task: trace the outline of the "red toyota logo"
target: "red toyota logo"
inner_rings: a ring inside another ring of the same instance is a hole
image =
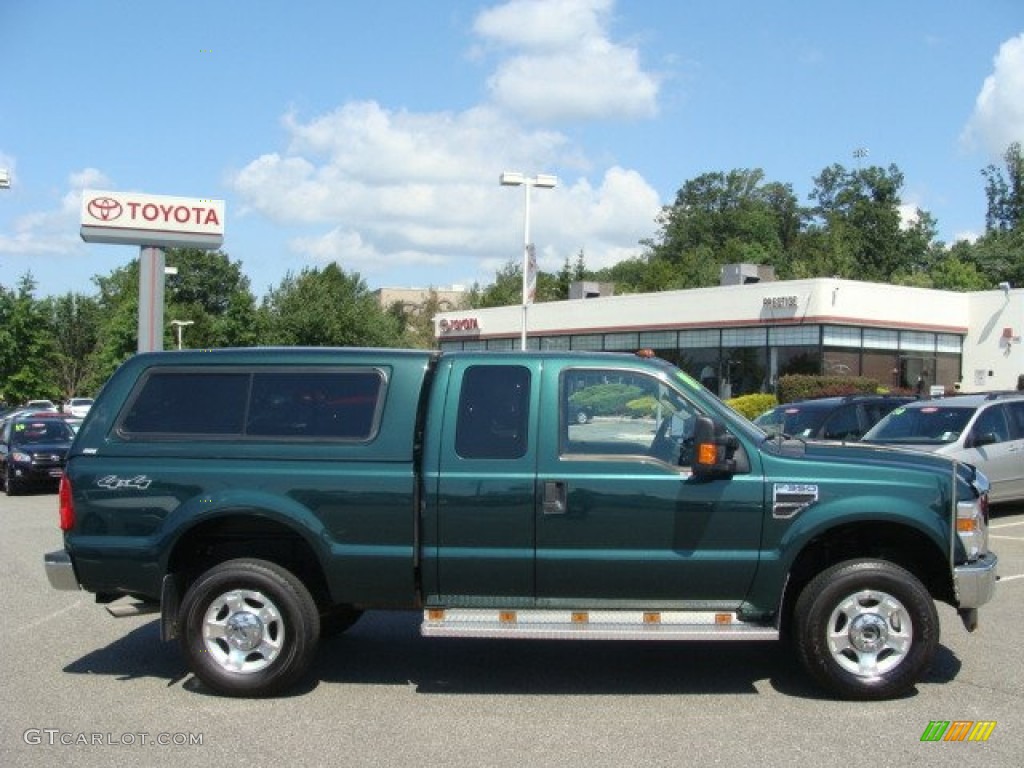
[[[95,219],[102,221],[112,221],[118,219],[122,214],[123,210],[122,206],[118,201],[108,197],[101,197],[90,200],[87,205],[87,209],[90,215]]]

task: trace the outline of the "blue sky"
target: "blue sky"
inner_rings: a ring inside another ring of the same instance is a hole
[[[232,0],[156,2],[0,0],[0,167],[11,171],[12,188],[0,191],[0,284],[10,287],[30,270],[40,296],[94,291],[91,276],[104,275],[138,255],[133,246],[86,244],[78,237],[81,190],[101,189],[226,200],[225,251],[240,262],[259,298],[291,272],[336,261],[375,288],[487,283],[502,264],[522,254],[523,190],[498,186],[502,170],[557,174],[559,187],[531,194],[531,229],[542,269],[555,270],[582,250],[589,267],[602,267],[640,252],[639,240],[657,236],[656,216],[686,181],[706,172],[761,167],[768,181],[790,183],[803,203],[819,171],[835,162],[855,168],[854,150],[867,149],[866,163],[898,166],[905,176],[904,203],[934,215],[943,241],[978,235],[985,225],[984,166],[997,164],[1010,141],[1024,141],[1024,4],[1017,0],[930,0],[829,2],[559,0],[335,2]]]

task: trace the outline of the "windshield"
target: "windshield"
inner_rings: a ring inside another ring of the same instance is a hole
[[[974,413],[974,409],[959,407],[926,406],[914,408],[899,408],[893,411],[866,434],[863,439],[870,442],[932,445],[942,445],[952,443],[958,439]]]
[[[73,434],[69,426],[62,420],[53,419],[44,421],[18,422],[13,425],[12,434],[12,444],[23,446],[27,445],[71,441]]]
[[[770,434],[784,434],[797,437],[809,437],[817,433],[829,411],[825,409],[804,409],[797,407],[781,407],[772,410],[756,418],[753,422]]]

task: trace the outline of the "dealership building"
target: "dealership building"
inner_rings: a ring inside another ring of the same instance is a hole
[[[610,295],[576,289],[574,299],[522,306],[447,311],[435,316],[435,329],[440,349],[520,350],[524,317],[529,349],[630,351],[648,348],[682,368],[724,398],[773,390],[779,377],[788,374],[827,374],[867,376],[887,387],[948,393],[1015,389],[1024,370],[1021,329],[1024,324],[1024,292],[1004,284],[994,290],[966,293],[829,278],[782,281],[767,280],[752,265],[731,265],[723,269],[722,286],[646,294]]]

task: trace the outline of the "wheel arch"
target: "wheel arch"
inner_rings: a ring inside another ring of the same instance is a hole
[[[857,559],[873,559],[891,562],[912,573],[925,587],[934,599],[951,604],[955,604],[955,592],[948,553],[941,551],[930,536],[918,529],[907,525],[885,521],[875,521],[869,524],[863,522],[843,524],[820,532],[806,542],[794,559],[789,570],[780,610],[780,628],[784,633],[788,632],[796,600],[805,586],[819,573],[840,562]]]
[[[220,510],[215,517],[206,517],[180,532],[168,554],[164,571],[178,596],[184,595],[196,578],[213,567],[228,560],[245,558],[266,560],[290,571],[304,584],[323,611],[333,603],[319,552],[300,526],[285,522],[262,509],[241,507]]]

